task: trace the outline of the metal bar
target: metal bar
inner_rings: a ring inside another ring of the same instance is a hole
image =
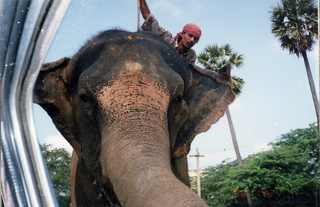
[[[38,141],[35,134],[34,124],[32,114],[32,96],[33,86],[40,69],[41,64],[52,41],[55,33],[71,0],[58,1],[30,0],[19,1],[5,0],[0,2],[0,12],[2,17],[6,17],[0,19],[1,30],[0,53],[0,108],[1,114],[0,118],[1,122],[1,195],[5,206],[57,206],[57,204],[40,150]]]

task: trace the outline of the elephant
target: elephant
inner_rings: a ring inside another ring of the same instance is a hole
[[[184,206],[208,206],[190,188],[187,159],[191,143],[197,134],[206,131],[223,116],[227,107],[235,98],[230,85],[230,68],[226,67],[219,73],[201,68],[182,60],[174,48],[157,35],[147,31],[131,32],[113,29],[102,32],[90,40],[71,58],[65,57],[57,61],[43,64],[34,87],[34,102],[40,105],[48,114],[57,128],[74,149],[73,166],[71,170],[72,192],[77,206]]]

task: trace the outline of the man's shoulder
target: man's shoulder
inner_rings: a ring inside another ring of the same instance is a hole
[[[191,63],[195,64],[196,58],[196,52],[192,49],[190,48],[187,53],[187,55],[185,59],[187,62],[191,62]]]
[[[192,54],[192,55],[196,56],[196,54],[195,49],[194,51],[191,47],[188,51],[188,53]]]
[[[150,13],[145,20],[141,28],[145,31],[151,31],[160,36],[164,38],[170,45],[174,46],[175,39],[173,38],[171,33],[159,25],[159,23],[152,13]]]
[[[192,49],[190,48],[187,53],[187,55],[188,57],[193,59],[194,58],[195,60],[196,56],[196,52]]]

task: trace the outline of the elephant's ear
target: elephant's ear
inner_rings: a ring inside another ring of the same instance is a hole
[[[191,70],[193,78],[185,93],[184,98],[187,104],[189,111],[188,118],[180,130],[176,142],[174,152],[174,157],[181,157],[188,154],[190,150],[190,145],[196,135],[209,129],[211,125],[217,122],[224,114],[229,104],[232,103],[235,97],[230,86],[230,67],[226,66],[219,73],[212,71],[203,69],[194,65],[189,64],[189,69]]]
[[[70,59],[65,57],[55,62],[47,63],[43,64],[36,82],[34,89],[33,101],[41,106],[49,115],[52,119],[56,127],[71,145],[78,154],[80,151],[80,144],[76,140],[74,135],[75,129],[73,118],[73,114],[71,102],[72,96],[68,86],[69,84],[67,80],[69,63],[70,63]]]

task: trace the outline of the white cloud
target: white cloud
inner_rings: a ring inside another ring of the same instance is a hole
[[[54,147],[59,148],[65,148],[68,152],[72,153],[72,149],[73,150],[69,143],[60,135],[48,135],[44,143],[48,144],[52,144]]]

